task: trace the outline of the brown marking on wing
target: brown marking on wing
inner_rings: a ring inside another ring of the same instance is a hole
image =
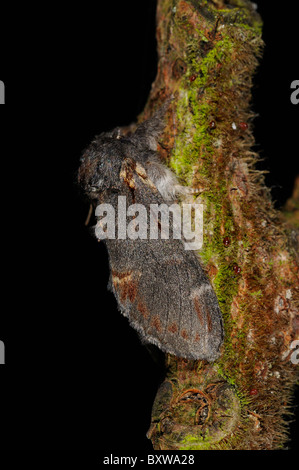
[[[136,165],[136,173],[141,177],[144,179],[148,178],[147,177],[147,174],[144,168],[141,164],[137,162]]]
[[[120,282],[125,279],[127,278],[131,278],[132,276],[132,271],[127,271],[121,272],[114,270],[112,270],[112,275],[114,280],[115,278],[116,282]]]
[[[170,324],[168,328],[168,331],[175,334],[176,332],[177,334],[178,328],[177,324],[173,322],[173,323]]]
[[[194,302],[195,309],[198,317],[201,324],[202,326],[204,322],[203,321],[202,311],[200,305],[200,301],[198,297],[196,295],[193,300]]]
[[[209,310],[208,310],[206,306],[206,313],[207,321],[208,331],[211,332],[212,328],[212,322]]]
[[[157,192],[157,188],[156,187],[153,183],[148,177],[146,171],[142,165],[140,165],[137,161],[136,168],[136,173],[142,178],[144,183],[148,186],[154,191]]]
[[[162,331],[161,324],[159,317],[156,315],[154,315],[151,321],[151,326],[157,330],[159,332],[161,332]]]
[[[181,332],[181,335],[183,339],[187,340],[189,336],[188,335],[186,330],[184,328]]]
[[[120,176],[124,181],[131,189],[135,189],[134,172],[136,168],[136,163],[134,160],[130,159],[126,159],[123,164],[121,169]]]
[[[137,307],[137,309],[145,319],[148,319],[150,315],[150,314],[146,306],[143,302],[139,301]]]
[[[112,271],[112,278],[113,284],[117,292],[119,293],[121,301],[125,302],[124,301],[128,298],[131,303],[133,303],[136,297],[138,288],[138,284],[136,280],[132,280],[132,276],[133,272],[129,271],[122,272]]]
[[[197,332],[194,339],[196,341],[194,342],[199,342],[200,340],[200,336]]]

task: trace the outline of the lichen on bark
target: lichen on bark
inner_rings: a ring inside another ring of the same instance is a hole
[[[161,141],[160,156],[176,172],[182,183],[199,189],[195,201],[204,204],[204,245],[199,254],[217,295],[225,323],[225,339],[220,359],[211,365],[203,361],[189,361],[167,356],[167,377],[158,392],[153,408],[151,427],[148,434],[152,441],[155,449],[275,449],[283,447],[287,441],[286,417],[291,410],[292,396],[298,372],[290,359],[292,341],[299,338],[299,304],[297,247],[290,240],[292,230],[283,215],[274,209],[269,192],[264,183],[263,173],[254,169],[258,156],[253,150],[254,141],[252,127],[254,115],[250,109],[252,81],[263,46],[261,36],[262,22],[252,3],[246,0],[158,0],[157,13],[158,73],[141,119],[147,119],[168,96],[174,95],[168,114],[168,123]]]

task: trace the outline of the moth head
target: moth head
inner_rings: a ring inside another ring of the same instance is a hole
[[[122,145],[116,132],[117,130],[110,133],[103,133],[96,137],[85,151],[80,159],[81,163],[78,174],[78,180],[80,185],[90,198],[97,198],[100,193],[107,190],[114,190],[116,191],[120,189],[119,175],[121,166],[123,159],[123,152]]]
[[[172,98],[167,100],[151,118],[141,123],[133,133],[122,136],[119,128],[107,133],[103,133],[96,137],[82,155],[81,160],[78,177],[79,183],[90,198],[97,199],[100,193],[108,190],[117,191],[121,190],[121,186],[120,173],[122,164],[125,158],[129,158],[132,161],[143,164],[149,160],[155,154],[159,137],[165,126],[165,113],[171,101]]]

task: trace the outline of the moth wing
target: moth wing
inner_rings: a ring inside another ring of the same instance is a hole
[[[121,312],[129,319],[130,323],[140,334],[144,341],[154,344],[165,352],[190,359],[204,359],[212,361],[218,358],[223,338],[223,329],[221,313],[218,304],[217,298],[194,252],[186,250],[181,240],[169,239],[146,240],[107,240],[111,271],[111,287],[116,297]],[[121,176],[130,189],[129,193],[135,202],[147,205],[155,203],[162,204],[163,200],[141,165],[126,159],[122,165]]]
[[[218,357],[223,338],[223,330],[221,314],[215,293],[200,267],[182,252],[181,245],[176,243],[176,251],[167,253],[166,244],[167,240],[150,241],[146,246],[136,239],[133,253],[132,245],[127,252],[131,255],[126,264],[131,268],[120,272],[112,269],[112,289],[117,299],[121,312],[129,319],[130,323],[140,334],[144,341],[154,344],[165,352],[190,359],[205,359],[211,362]]]

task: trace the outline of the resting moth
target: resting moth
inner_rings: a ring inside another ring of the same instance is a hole
[[[116,298],[121,313],[128,318],[131,326],[137,330],[143,341],[154,344],[165,352],[189,359],[204,359],[208,361],[215,361],[219,356],[224,334],[222,318],[216,295],[194,251],[185,250],[182,239],[119,239],[106,238],[105,243],[108,251],[110,270],[109,286]],[[139,125],[132,135],[121,135],[119,129],[97,135],[82,155],[78,177],[79,183],[90,198],[100,204],[111,204],[115,209],[115,218],[117,222],[122,215],[118,207],[118,196],[125,196],[127,208],[133,204],[141,204],[147,208],[152,204],[171,204],[177,195],[184,192],[175,175],[160,160],[157,153],[157,144],[159,136],[165,126],[164,119],[167,102],[153,117]]]

